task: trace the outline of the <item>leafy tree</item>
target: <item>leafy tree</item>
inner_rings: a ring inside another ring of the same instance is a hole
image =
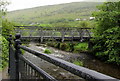
[[[120,64],[120,1],[118,2],[109,2],[102,4],[104,5],[98,6],[99,11],[92,14],[96,17],[96,20],[97,26],[95,30],[96,37],[97,38],[93,39],[93,41],[95,44],[93,48],[96,51],[94,51],[96,55],[103,59],[104,60],[108,60],[106,61],[115,63]]]
[[[93,13],[93,14],[95,17],[97,22],[96,33],[98,35],[100,35],[104,33],[102,32],[110,28],[118,26],[120,27],[120,1],[118,2],[109,2],[103,4],[103,5],[96,7],[100,10],[98,11]]]
[[[14,33],[14,23],[10,22],[6,19],[5,18],[2,22],[2,36],[3,36],[7,39],[10,34],[14,35],[15,31]]]

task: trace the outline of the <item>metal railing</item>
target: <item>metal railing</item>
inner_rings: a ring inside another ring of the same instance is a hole
[[[13,47],[13,45],[11,41],[12,41],[12,36],[10,36],[9,42],[10,40],[9,49],[9,70],[10,78],[12,79],[16,79],[18,81],[24,79],[42,79],[46,81],[59,81],[52,76],[43,70],[39,67],[37,66],[25,57],[23,56],[21,50],[19,49],[22,49],[42,59],[49,62],[66,70],[72,73],[73,74],[83,78],[88,81],[119,81],[118,79],[111,77],[95,71],[93,70],[88,69],[80,66],[78,66],[69,62],[63,60],[49,55],[47,54],[41,53],[40,51],[36,51],[28,47],[21,45],[20,36],[21,38],[20,34],[16,34],[15,38],[16,38],[14,42],[15,42]]]

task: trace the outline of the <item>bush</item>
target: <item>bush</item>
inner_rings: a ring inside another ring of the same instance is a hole
[[[73,44],[67,43],[60,43],[60,49],[66,51],[71,51],[72,49],[71,45]]]
[[[11,22],[10,22],[7,20],[3,20],[2,23],[2,37],[3,35],[6,39],[10,37],[7,37],[11,34],[14,35],[15,34],[14,30],[14,26],[15,24]]]
[[[79,44],[74,46],[74,51],[77,52],[87,51],[88,47],[88,43],[79,43]]]
[[[44,53],[49,54],[51,54],[51,51],[49,49],[46,49],[45,48]]]
[[[114,62],[118,64],[120,64],[120,38],[119,40],[120,36],[120,28],[119,27],[116,27],[109,29],[103,32],[103,35],[100,35],[102,36],[94,40],[95,44],[93,49],[96,51],[94,51],[96,55],[97,56],[98,56],[102,58],[104,58],[104,60],[107,60],[109,62]]]
[[[3,58],[1,59],[0,60],[2,63],[0,64],[0,68],[3,68],[7,66],[8,60],[8,42],[4,37],[0,35],[0,47],[1,45],[0,49],[1,53],[0,54],[0,58]]]

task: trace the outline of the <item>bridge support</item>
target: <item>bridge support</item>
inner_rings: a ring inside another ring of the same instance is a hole
[[[39,30],[40,40],[41,44],[43,41],[43,29],[41,28],[37,29]]]
[[[64,42],[65,33],[64,29],[62,29],[61,34],[61,39],[62,37],[61,42]]]

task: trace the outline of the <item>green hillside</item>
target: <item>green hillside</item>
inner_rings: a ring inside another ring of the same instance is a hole
[[[14,11],[8,13],[7,18],[12,21],[17,22],[21,24],[26,24],[37,23],[42,24],[40,23],[44,24],[42,23],[47,24],[45,23],[49,24],[61,22],[66,22],[70,21],[72,22],[77,18],[86,18],[88,19],[91,15],[92,12],[96,10],[97,10],[96,7],[98,5],[102,3],[92,2],[73,2],[75,3],[70,3],[55,5],[42,6],[33,8],[26,9]]]

